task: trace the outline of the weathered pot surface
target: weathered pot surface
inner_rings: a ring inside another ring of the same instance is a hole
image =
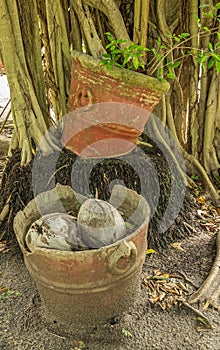
[[[119,211],[124,209],[126,220],[131,223],[135,222],[139,228],[131,234],[112,245],[97,249],[71,252],[42,248],[37,248],[31,253],[25,245],[25,236],[32,222],[42,215],[37,210],[35,199],[30,202],[25,209],[17,214],[14,223],[14,228],[18,242],[23,252],[26,266],[36,283],[41,298],[44,316],[48,322],[68,326],[72,332],[81,331],[87,331],[96,325],[104,322],[111,318],[119,315],[130,307],[133,302],[140,284],[140,275],[143,263],[145,259],[147,244],[147,232],[149,217],[149,207],[144,198],[133,191],[118,185],[113,189],[110,201],[113,205],[117,205]],[[66,203],[64,210],[76,210],[79,197],[78,198],[70,187],[58,185],[54,189],[38,196],[38,200],[50,203],[47,212],[56,210],[56,203],[50,204],[55,192],[62,203]],[[80,200],[84,200],[81,195]]]
[[[105,66],[100,66],[100,60],[77,51],[73,51],[72,56],[72,75],[68,108],[70,112],[65,119],[62,140],[64,146],[82,157],[109,157],[115,155],[119,155],[126,154],[134,148],[138,137],[142,132],[151,112],[163,95],[170,88],[168,83],[160,82],[156,79],[145,75],[125,69],[114,67],[111,71]]]

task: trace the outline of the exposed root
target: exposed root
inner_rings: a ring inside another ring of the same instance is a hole
[[[191,304],[196,303],[200,303],[203,305],[203,309],[207,309],[210,305],[219,311],[220,311],[220,307],[218,299],[220,295],[220,229],[217,234],[216,245],[216,257],[210,272],[207,278],[196,292],[192,295],[190,297],[188,301]]]
[[[199,310],[190,305],[189,303],[183,300],[182,302],[182,306],[183,305],[187,308],[195,313],[198,317],[203,319],[205,322],[208,328],[211,329],[213,328],[213,326],[208,318]]]
[[[188,162],[188,164],[194,166],[197,171],[201,177],[203,183],[207,191],[210,195],[212,199],[216,206],[219,206],[220,202],[220,197],[218,192],[215,188],[210,179],[204,168],[196,158],[192,155],[187,152],[183,149],[182,148],[182,152],[186,161]]]

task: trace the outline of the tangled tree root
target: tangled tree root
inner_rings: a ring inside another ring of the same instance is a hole
[[[191,296],[188,301],[191,304],[196,303],[203,304],[203,309],[207,309],[210,305],[219,311],[220,311],[220,306],[218,301],[220,294],[220,230],[217,234],[216,245],[216,255],[215,260],[209,274],[207,278],[196,292],[192,295]]]
[[[99,161],[78,159],[76,155],[64,150],[56,155],[51,155],[46,157],[39,155],[39,166],[37,176],[37,187],[32,183],[33,161],[25,168],[20,166],[20,152],[16,151],[7,163],[2,179],[2,185],[0,189],[0,215],[2,212],[2,220],[0,220],[0,230],[6,239],[10,241],[14,239],[13,228],[13,220],[16,214],[19,210],[23,210],[24,206],[37,194],[49,190],[54,187],[56,183],[72,186],[75,180],[74,173],[78,182],[77,187],[73,189],[87,197],[90,193],[94,196],[98,193],[98,199],[108,200],[111,191],[111,187],[118,181],[124,183],[128,187],[142,194],[143,188],[148,203],[153,207],[155,202],[156,192],[156,180],[155,171],[158,178],[159,187],[159,199],[153,216],[151,220],[148,235],[148,245],[158,251],[166,247],[172,242],[194,233],[192,228],[187,230],[185,225],[190,226],[193,220],[196,226],[196,222],[193,218],[199,204],[188,190],[186,193],[186,197],[177,218],[172,220],[171,225],[167,231],[163,233],[159,232],[158,228],[165,211],[170,201],[171,176],[169,167],[160,150],[154,145],[151,147],[147,147],[149,140],[144,139],[141,145],[129,154],[121,157],[106,159]],[[180,182],[176,181],[176,187],[173,189],[180,192],[181,186]],[[176,210],[178,197],[177,200],[171,201],[173,210]],[[135,169],[132,167],[136,156]]]

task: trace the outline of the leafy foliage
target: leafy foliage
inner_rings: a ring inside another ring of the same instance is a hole
[[[136,71],[142,68],[143,69],[145,68],[144,61],[144,51],[150,51],[149,49],[144,47],[140,45],[136,45],[131,41],[129,46],[122,47],[122,44],[127,44],[126,40],[122,39],[114,39],[111,33],[107,32],[106,35],[109,43],[106,47],[107,53],[103,55],[103,60],[101,61],[101,65],[106,65],[110,69],[115,66],[122,68],[127,68],[131,70],[135,70]]]
[[[110,70],[114,66],[125,68],[137,71],[141,69],[143,70],[146,68],[144,62],[145,52],[150,52],[154,55],[149,65],[151,67],[148,73],[150,75],[157,73],[157,77],[161,80],[169,79],[174,80],[175,78],[175,69],[179,67],[185,57],[191,56],[197,60],[203,70],[209,69],[215,66],[217,75],[220,71],[220,34],[218,26],[214,28],[210,28],[201,25],[201,18],[195,17],[199,29],[198,38],[199,39],[208,35],[212,37],[216,35],[218,40],[215,40],[214,43],[209,42],[208,49],[191,47],[190,40],[191,42],[192,37],[190,33],[184,32],[178,35],[174,34],[170,34],[170,45],[163,43],[161,37],[158,37],[157,42],[158,47],[149,49],[139,45],[135,44],[131,41],[129,45],[125,45],[128,43],[123,39],[114,39],[110,32],[105,33],[109,42],[106,47],[107,53],[103,55],[101,65],[106,65]],[[219,12],[220,8],[220,3],[217,3],[211,12],[206,13],[206,16],[214,19],[218,24],[220,21],[220,16]],[[182,53],[176,59],[174,54],[177,50]],[[211,5],[204,4],[199,7],[208,7]]]
[[[157,77],[160,79],[166,78],[174,80],[175,76],[175,68],[178,68],[181,64],[183,58],[191,56],[197,60],[203,70],[209,69],[215,66],[217,75],[220,71],[220,34],[218,25],[213,28],[209,28],[205,26],[202,26],[200,17],[196,17],[195,20],[199,29],[198,36],[198,42],[200,42],[202,38],[208,35],[213,39],[215,35],[217,39],[212,42],[209,42],[207,51],[201,46],[195,48],[191,46],[191,39],[193,38],[190,33],[182,33],[178,35],[174,34],[170,34],[170,41],[169,45],[163,43],[161,38],[159,37],[157,42],[158,46],[157,51],[154,47],[151,51],[154,55],[152,68],[150,75],[157,71]],[[220,8],[220,3],[217,3],[211,10],[211,12],[206,13],[206,16],[214,19],[217,24],[220,22],[220,16],[219,12]],[[175,59],[175,53],[177,50],[182,53]],[[211,7],[207,4],[204,4],[199,7]]]

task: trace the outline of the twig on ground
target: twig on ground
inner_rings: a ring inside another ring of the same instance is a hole
[[[179,273],[185,280],[187,282],[193,286],[193,287],[197,289],[200,287],[194,283],[181,269],[181,271],[179,270],[176,272]]]
[[[60,336],[59,335],[54,333],[47,330],[48,333],[61,339],[66,339],[66,337]]]
[[[187,302],[184,299],[182,302],[182,306],[183,305],[198,315],[200,318],[204,319],[208,327],[211,329],[213,328],[213,326],[207,317],[199,310],[195,308]]]

